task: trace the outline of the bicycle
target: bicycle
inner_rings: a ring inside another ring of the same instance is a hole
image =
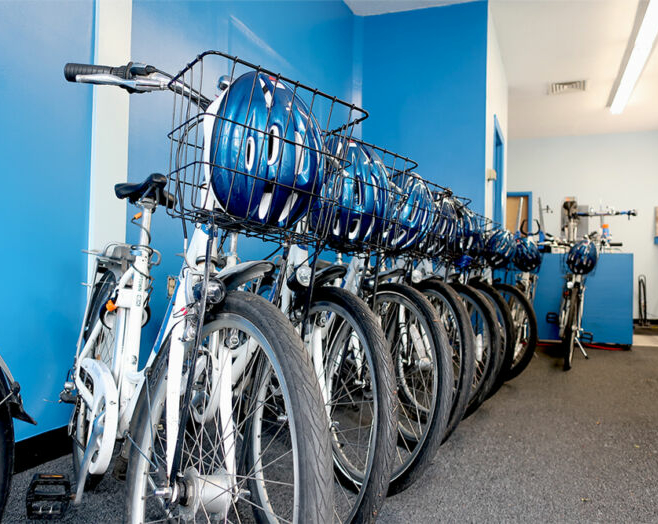
[[[248,511],[259,521],[329,522],[333,497],[329,433],[323,399],[311,361],[294,329],[277,308],[259,296],[238,289],[248,281],[266,274],[270,266],[257,261],[221,266],[217,250],[230,230],[279,240],[304,213],[327,155],[318,146],[320,129],[312,112],[315,103],[323,99],[331,108],[346,107],[348,127],[366,116],[365,112],[317,90],[219,51],[201,53],[175,76],[148,65],[132,63],[116,68],[86,64],[66,64],[65,75],[67,81],[117,86],[133,93],[168,90],[174,93],[174,124],[169,136],[173,148],[169,177],[155,174],[138,184],[117,184],[115,193],[141,209],[131,221],[140,228],[139,244],[112,243],[94,256],[93,274],[74,364],[61,398],[75,405],[69,428],[74,444],[74,464],[78,481],[74,502],[79,504],[87,481],[92,484],[108,469],[116,441],[122,442],[114,470],[127,473],[126,519],[133,522],[164,518],[201,519],[238,519]],[[183,265],[164,319],[145,368],[137,369],[140,335],[150,291],[150,269],[161,257],[150,245],[151,215],[161,205],[173,217],[182,219],[185,251]],[[217,58],[231,73],[219,80],[230,87],[214,101],[202,93],[216,78],[203,79],[204,63]],[[247,124],[238,113],[226,114],[244,89],[251,90],[247,111],[254,109],[261,120]],[[280,183],[279,175],[299,173],[299,155],[305,159],[306,185]],[[268,185],[259,202],[243,192],[245,181]],[[241,141],[220,149],[221,139],[229,130],[241,132]],[[288,106],[296,121],[276,120],[275,110]],[[228,173],[231,189],[227,194],[217,182],[216,173]],[[299,92],[310,93],[310,110],[299,98]],[[187,223],[194,228],[188,243]],[[256,163],[269,148],[264,164]]]
[[[310,356],[320,385],[330,426],[335,485],[334,496],[334,516],[341,522],[368,522],[374,519],[384,501],[391,474],[397,422],[397,403],[393,364],[387,342],[375,317],[366,304],[355,295],[332,285],[339,274],[318,258],[320,250],[310,254],[307,245],[285,244],[274,270],[254,285],[252,290],[271,301],[291,322],[301,337]],[[237,239],[231,238],[226,258],[237,257]]]
[[[586,276],[593,271],[598,261],[599,252],[611,248],[621,247],[621,243],[612,242],[606,237],[600,237],[598,232],[591,233],[582,240],[577,242],[573,240],[578,222],[581,217],[600,217],[625,215],[629,219],[637,214],[635,210],[617,211],[610,209],[600,212],[590,211],[580,212],[575,211],[575,206],[571,206],[568,211],[568,222],[566,226],[568,237],[567,241],[561,241],[551,237],[544,244],[553,247],[567,247],[569,250],[566,256],[565,264],[568,269],[565,276],[565,284],[558,315],[550,314],[549,319],[558,323],[564,362],[563,366],[564,372],[572,369],[574,349],[576,345],[585,358],[589,358],[581,340],[585,334],[582,325]]]
[[[399,283],[404,283],[420,291],[436,309],[446,333],[452,352],[453,384],[452,403],[448,422],[442,442],[446,441],[455,430],[463,418],[471,398],[472,386],[475,382],[476,337],[470,321],[470,315],[461,297],[444,279],[441,275],[446,263],[446,247],[454,230],[455,211],[450,199],[451,194],[449,190],[425,181],[434,199],[435,216],[427,234],[413,255],[390,260],[390,266],[404,269],[403,275],[393,280]]]
[[[377,164],[385,166],[388,173],[389,211],[380,216],[384,224],[379,233],[368,240],[366,254],[360,248],[351,259],[342,278],[341,286],[362,298],[372,309],[377,317],[391,348],[398,387],[399,413],[397,448],[388,494],[392,495],[405,490],[423,473],[436,453],[445,435],[452,406],[453,384],[451,357],[452,351],[437,311],[422,293],[407,285],[393,281],[404,273],[399,269],[380,272],[383,256],[412,250],[420,241],[433,218],[435,210],[424,181],[410,170],[410,160],[371,144],[364,145],[377,153]],[[344,268],[341,256],[337,256],[337,268]],[[377,261],[371,265],[373,255]]]
[[[419,281],[418,286],[435,304],[440,293],[444,296],[440,300],[450,304],[463,320],[456,322],[457,316],[450,322],[449,335],[458,331],[461,344],[453,342],[456,336],[452,335],[454,374],[462,373],[466,376],[457,387],[451,418],[444,441],[463,419],[473,413],[485,399],[491,389],[500,361],[500,336],[495,311],[489,300],[479,291],[464,283],[468,280],[466,276],[475,255],[479,253],[478,225],[467,206],[467,201],[453,196],[451,190],[439,187],[433,191],[443,219],[439,218],[432,234],[423,246],[425,257],[416,263],[411,273],[411,280]]]
[[[516,247],[512,262],[506,266],[504,278],[494,280],[494,286],[507,302],[511,313],[516,331],[514,338],[514,350],[512,363],[505,379],[510,380],[521,374],[529,364],[534,354],[538,340],[538,329],[536,316],[533,305],[538,276],[538,270],[541,264],[541,256],[538,246],[532,239],[533,235],[538,235],[541,231],[540,227],[534,232],[527,232],[524,228],[525,220],[520,227],[521,236],[516,238]],[[509,274],[513,267],[517,271],[513,285],[509,283]]]

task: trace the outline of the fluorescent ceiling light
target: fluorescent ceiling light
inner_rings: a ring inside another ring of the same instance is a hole
[[[620,114],[624,109],[642,72],[653,47],[655,39],[658,34],[658,0],[649,0],[640,28],[635,39],[635,43],[610,107],[611,114]]]

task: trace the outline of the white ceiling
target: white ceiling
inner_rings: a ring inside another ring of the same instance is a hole
[[[354,14],[360,16],[367,16],[388,13],[442,6],[459,3],[464,3],[473,0],[345,0],[345,2]]]
[[[658,52],[654,50],[622,115],[612,115],[606,107],[633,29],[639,0],[491,0],[493,17],[509,86],[509,134],[511,138],[592,134],[658,129]],[[549,83],[586,79],[589,87],[585,93],[568,93],[550,96],[546,94]]]

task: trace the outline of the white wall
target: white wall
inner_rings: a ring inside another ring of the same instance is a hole
[[[93,86],[93,97],[90,182],[90,197],[88,243],[88,250],[100,250],[109,242],[124,240],[126,231],[126,201],[114,198],[114,185],[127,181],[128,161],[129,95],[120,89],[101,86]],[[131,58],[132,0],[97,0],[95,4],[94,53],[93,64],[116,66],[126,64]],[[91,277],[95,262],[90,256],[88,262],[88,277]]]
[[[560,207],[565,196],[575,196],[579,203],[599,208],[599,205],[611,206],[618,210],[637,208],[638,216],[629,220],[625,217],[610,217],[608,222],[613,240],[624,242],[623,250],[634,254],[634,317],[638,318],[637,305],[637,276],[643,273],[647,278],[648,318],[658,318],[658,245],[654,245],[655,223],[655,208],[658,204],[658,131],[646,132],[511,140],[509,146],[508,191],[533,191],[533,217],[538,218],[537,198],[541,197],[543,206],[548,205],[556,212],[544,215],[546,231],[559,235],[560,219]],[[590,229],[598,225],[597,219],[590,219]]]
[[[497,117],[505,143],[504,160],[507,164],[508,92],[508,85],[491,10],[489,6],[487,37],[486,103],[485,169],[493,169],[494,129],[494,115]],[[485,177],[483,177],[485,185],[485,216],[493,217],[493,181],[487,182]],[[506,195],[505,183],[501,194]],[[503,207],[503,218],[506,212]],[[503,206],[506,204],[503,197]],[[507,172],[507,166],[504,171]]]

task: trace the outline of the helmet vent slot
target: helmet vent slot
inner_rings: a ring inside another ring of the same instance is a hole
[[[270,208],[272,200],[273,193],[271,190],[263,193],[261,200],[259,205],[258,212],[259,219],[264,219],[268,215]]]
[[[299,175],[304,171],[305,167],[305,159],[306,155],[304,153],[303,143],[304,143],[302,135],[297,131],[295,131],[295,175]]]
[[[256,154],[256,150],[254,138],[250,136],[247,140],[245,148],[245,164],[247,171],[251,171],[252,167],[253,167]]]
[[[267,142],[268,144],[268,165],[272,165],[276,163],[279,157],[280,147],[281,147],[280,132],[278,126],[274,125],[270,129]]]
[[[298,193],[294,192],[289,195],[279,218],[279,222],[286,221],[297,199]]]

